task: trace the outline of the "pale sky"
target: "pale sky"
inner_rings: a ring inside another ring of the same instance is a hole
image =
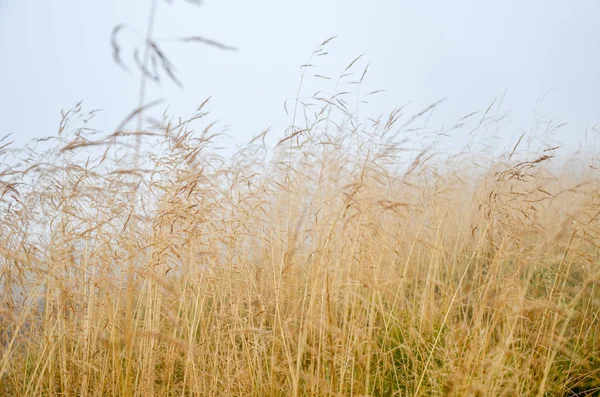
[[[195,7],[182,0],[174,0],[172,5],[160,0],[155,37],[170,37],[199,35],[240,48],[238,52],[224,52],[199,44],[168,43],[163,47],[176,66],[184,86],[183,90],[169,83],[159,87],[152,86],[146,101],[164,98],[172,116],[188,116],[207,96],[212,96],[210,107],[212,118],[227,126],[234,140],[246,141],[267,127],[290,122],[283,109],[283,100],[295,97],[302,64],[322,41],[333,35],[339,36],[329,47],[329,56],[320,60],[319,73],[336,77],[353,58],[364,53],[360,69],[370,62],[364,92],[384,88],[386,92],[373,98],[369,111],[380,114],[410,101],[414,113],[443,97],[449,98],[436,114],[436,123],[451,123],[471,111],[483,110],[508,89],[503,108],[510,109],[514,127],[506,127],[509,139],[532,122],[537,99],[551,89],[537,113],[569,124],[557,137],[563,144],[575,146],[600,119],[600,30],[598,26],[600,0],[460,0],[456,1],[354,0],[205,0],[203,7]],[[104,109],[91,126],[109,132],[137,105],[139,77],[126,74],[113,62],[110,41],[111,30],[117,23],[127,23],[144,32],[149,9],[150,0],[0,0],[0,137],[10,132],[19,145],[33,138],[51,135],[57,130],[61,109],[68,109],[82,99],[86,109]],[[330,91],[334,81],[308,82],[302,95],[311,95],[316,87]]]

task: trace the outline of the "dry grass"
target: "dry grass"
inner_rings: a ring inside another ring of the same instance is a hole
[[[16,152],[3,146],[4,165],[0,172],[0,344],[0,396],[66,395],[70,396],[233,395],[241,396],[334,395],[577,396],[598,395],[600,388],[600,178],[589,168],[558,171],[551,166],[554,149],[542,145],[540,151],[521,151],[522,141],[503,156],[480,150],[445,156],[432,139],[424,151],[422,143],[403,140],[418,118],[407,118],[398,111],[375,120],[356,121],[347,93],[298,100],[293,124],[304,115],[303,127],[293,127],[272,152],[263,146],[265,132],[227,161],[216,154],[212,126],[192,133],[191,121],[166,121],[153,132],[118,132],[102,139],[85,131],[87,116],[79,107],[65,116],[58,136],[44,143],[44,149]],[[143,138],[149,163],[135,169],[131,148]],[[498,121],[486,112],[475,121],[474,137]],[[202,105],[193,119],[195,125],[202,123],[206,113]]]

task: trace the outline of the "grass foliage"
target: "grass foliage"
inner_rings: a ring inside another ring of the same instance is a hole
[[[261,134],[229,158],[219,155],[216,127],[208,122],[205,102],[190,120],[164,119],[151,130],[120,130],[105,137],[88,128],[91,115],[79,107],[65,114],[58,135],[20,152],[3,143],[0,181],[0,396],[210,396],[319,396],[323,395],[386,396],[573,396],[598,395],[600,388],[600,179],[584,160],[561,169],[553,155],[559,150],[541,142],[538,150],[524,149],[528,134],[502,154],[488,148],[499,120],[491,111],[473,114],[446,132],[426,132],[415,127],[429,112],[410,117],[401,108],[381,117],[357,119],[355,95],[337,89],[331,94],[297,99],[290,130],[274,147],[268,147],[269,131]],[[472,127],[469,149],[445,152],[439,142],[449,135]],[[350,65],[335,87],[343,87],[355,65]]]

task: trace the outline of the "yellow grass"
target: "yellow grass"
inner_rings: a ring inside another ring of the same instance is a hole
[[[437,146],[419,147],[400,138],[414,134],[402,127],[411,119],[396,112],[376,120],[356,120],[339,95],[315,103],[300,127],[293,127],[272,151],[264,148],[261,135],[228,161],[215,154],[211,129],[191,131],[191,123],[169,121],[154,133],[117,133],[101,139],[74,128],[87,117],[79,107],[65,116],[59,136],[13,158],[9,147],[3,147],[4,159],[0,175],[0,289],[0,395],[13,396],[348,396],[527,396],[598,395],[600,384],[600,179],[588,165],[560,169],[550,146],[524,151],[522,143],[498,155],[481,149],[447,156]],[[145,141],[147,164],[136,169],[130,147],[141,136]],[[474,123],[482,129],[492,121],[483,112]],[[196,116],[196,128],[206,115],[202,106]]]

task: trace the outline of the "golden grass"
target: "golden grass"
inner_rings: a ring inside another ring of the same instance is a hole
[[[0,289],[0,395],[13,396],[206,396],[391,395],[524,396],[598,395],[600,384],[600,180],[592,169],[559,171],[551,166],[554,149],[544,145],[538,152],[509,148],[505,156],[476,151],[444,156],[435,146],[415,152],[407,150],[413,143],[398,139],[407,125],[398,112],[360,125],[339,93],[327,99],[313,98],[318,107],[304,104],[305,126],[290,130],[273,151],[263,148],[263,134],[227,161],[215,154],[211,127],[193,134],[189,122],[168,122],[156,132],[117,133],[97,139],[72,125],[87,118],[79,108],[65,115],[59,135],[42,150],[23,152],[0,169]],[[146,140],[148,166],[135,168],[129,145],[140,137]],[[202,105],[193,119],[197,122],[206,115]],[[491,124],[487,111],[477,126]],[[3,146],[5,160],[15,152]]]

